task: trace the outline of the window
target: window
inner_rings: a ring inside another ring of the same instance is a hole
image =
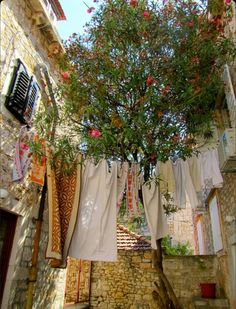
[[[1,306],[2,298],[8,267],[14,236],[17,219],[17,216],[1,209],[0,210],[0,308]]]
[[[213,241],[214,251],[215,253],[222,249],[223,249],[222,238],[221,234],[221,230],[219,214],[218,210],[217,199],[216,195],[215,194],[209,202],[209,206],[211,222],[212,231]]]
[[[29,75],[23,63],[18,59],[17,62],[10,85],[8,93],[5,104],[6,108],[22,123],[29,125],[39,96],[39,90],[40,90],[39,86],[34,79],[34,77]]]

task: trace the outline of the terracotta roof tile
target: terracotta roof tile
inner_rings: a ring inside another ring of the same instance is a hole
[[[118,224],[117,227],[117,245],[118,249],[125,250],[149,250],[151,249],[151,245],[150,241],[146,239],[142,236],[132,232],[128,230],[128,228]]]

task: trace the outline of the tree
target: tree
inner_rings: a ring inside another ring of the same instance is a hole
[[[211,133],[211,125],[214,118],[215,101],[221,82],[222,65],[235,57],[235,47],[231,39],[225,36],[224,28],[230,18],[230,6],[226,3],[224,7],[220,6],[220,14],[209,15],[207,2],[177,0],[163,1],[129,0],[103,0],[96,12],[93,7],[88,9],[88,13],[94,12],[90,23],[86,25],[84,36],[73,33],[65,44],[66,53],[62,56],[57,55],[62,74],[59,94],[62,100],[58,107],[58,112],[48,106],[37,116],[37,124],[40,134],[49,140],[51,132],[51,122],[59,124],[54,141],[54,156],[60,156],[61,162],[69,166],[78,148],[87,155],[98,159],[102,157],[112,160],[116,159],[139,162],[144,170],[146,180],[150,175],[150,170],[157,161],[165,161],[171,157],[187,158],[192,152],[197,136],[209,137]],[[163,276],[160,251],[157,266]],[[164,293],[162,298],[167,307],[169,296]],[[165,277],[161,283],[170,291]]]

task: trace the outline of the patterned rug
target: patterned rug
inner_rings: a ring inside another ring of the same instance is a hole
[[[49,218],[49,239],[45,257],[51,259],[50,263],[52,267],[64,266],[66,261],[69,246],[76,221],[79,204],[80,192],[81,170],[81,166],[79,163],[76,168],[70,175],[65,175],[59,165],[55,168],[52,168],[51,164],[47,162],[47,176],[48,196]]]

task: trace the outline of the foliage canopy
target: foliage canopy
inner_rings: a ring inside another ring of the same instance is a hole
[[[225,37],[224,26],[229,20],[229,6],[225,5],[223,16],[209,16],[206,1],[199,2],[179,0],[166,2],[138,0],[106,0],[101,2],[98,9],[93,12],[93,8],[89,8],[88,12],[93,14],[91,21],[86,27],[83,36],[75,33],[65,42],[65,55],[57,55],[62,74],[61,75],[60,95],[62,99],[58,114],[46,107],[44,111],[38,115],[38,127],[45,138],[50,139],[50,126],[55,116],[61,129],[57,131],[55,142],[56,153],[72,161],[78,148],[87,155],[99,158],[139,161],[144,167],[158,160],[164,161],[173,156],[185,157],[191,154],[196,135],[209,136],[212,121],[214,117],[215,101],[221,83],[222,65],[235,56],[235,48],[230,38]]]

